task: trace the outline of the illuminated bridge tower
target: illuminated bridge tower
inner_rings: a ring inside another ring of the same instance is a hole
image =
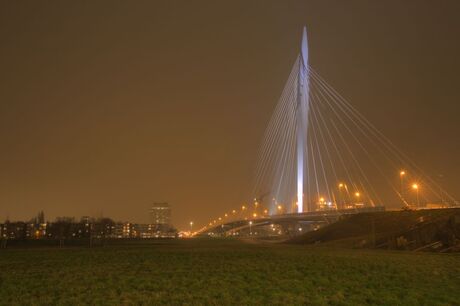
[[[303,205],[304,203],[304,193],[303,191],[305,174],[308,174],[307,164],[308,164],[307,150],[306,146],[307,142],[307,133],[309,109],[309,82],[308,59],[308,47],[306,26],[303,31],[299,64],[299,70],[297,92],[296,125],[297,133],[297,208],[297,212],[300,213],[304,211]]]

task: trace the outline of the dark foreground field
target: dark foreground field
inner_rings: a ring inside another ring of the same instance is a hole
[[[395,305],[460,305],[460,255],[360,250],[333,249],[321,247],[248,243],[228,240],[175,240],[156,244],[106,247],[102,248],[38,249],[16,249],[0,250],[0,305],[84,305],[93,304],[138,305],[142,304],[169,305],[248,305],[286,304],[343,305],[374,304]]]

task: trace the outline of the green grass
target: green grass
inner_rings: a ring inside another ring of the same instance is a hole
[[[334,248],[291,245],[251,244],[230,240],[174,240],[157,244],[97,248],[51,249],[12,249],[0,251],[0,305],[99,305],[104,304],[127,305],[277,305],[355,305],[370,304],[393,305],[460,305],[460,255],[340,249]]]

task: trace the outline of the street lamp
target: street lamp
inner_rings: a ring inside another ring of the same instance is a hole
[[[356,201],[357,201],[355,205],[356,206],[360,206],[359,203],[360,205],[359,200],[360,202],[361,193],[359,192],[355,192]]]
[[[418,208],[419,206],[419,185],[417,183],[413,183],[412,185],[412,189],[416,192],[417,206]]]
[[[283,212],[283,205],[282,204],[278,204],[277,206],[277,210],[278,214],[282,214]]]
[[[404,190],[404,177],[406,174],[407,173],[403,170],[401,170],[399,174],[400,176],[401,192],[401,197],[404,201],[404,194],[403,196]]]
[[[338,200],[340,207],[340,208],[344,208],[345,204],[343,199],[342,196],[342,190],[344,187],[344,183],[340,183],[338,184],[339,194],[338,198],[339,202]]]
[[[249,221],[250,235],[252,235],[252,223],[254,222],[250,221]]]
[[[324,197],[320,197],[319,200],[319,202],[317,208],[320,209],[320,210],[324,208],[325,201]]]
[[[193,221],[191,221],[190,224],[190,234],[192,234],[193,225]]]

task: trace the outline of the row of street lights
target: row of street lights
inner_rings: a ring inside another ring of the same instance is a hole
[[[401,196],[404,200],[404,188],[405,184],[404,179],[407,175],[407,173],[404,169],[399,172],[401,188]],[[250,217],[255,218],[259,217],[261,215],[268,215],[268,211],[266,208],[263,212],[263,214],[258,215],[257,211],[259,204],[256,198],[254,204],[254,213],[251,214]],[[419,200],[419,191],[420,187],[418,183],[414,183],[410,186],[416,193],[416,202],[418,207],[420,203]],[[209,227],[213,225],[224,220],[224,219],[229,217],[230,213],[225,213],[224,217],[220,217],[216,219],[209,223]],[[341,182],[337,184],[339,191],[344,190],[350,195],[347,184]],[[277,203],[274,198],[275,202],[277,211],[279,214],[284,212],[284,205]],[[358,202],[362,197],[362,193],[359,191],[355,191],[353,194]],[[249,209],[246,205],[241,205],[241,213],[243,213]],[[324,197],[319,197],[319,203],[325,203],[326,201]],[[190,231],[192,234],[193,227],[193,223],[191,220],[190,225]],[[231,215],[236,215],[237,211],[232,209]],[[250,221],[250,226],[252,225],[252,221]]]

